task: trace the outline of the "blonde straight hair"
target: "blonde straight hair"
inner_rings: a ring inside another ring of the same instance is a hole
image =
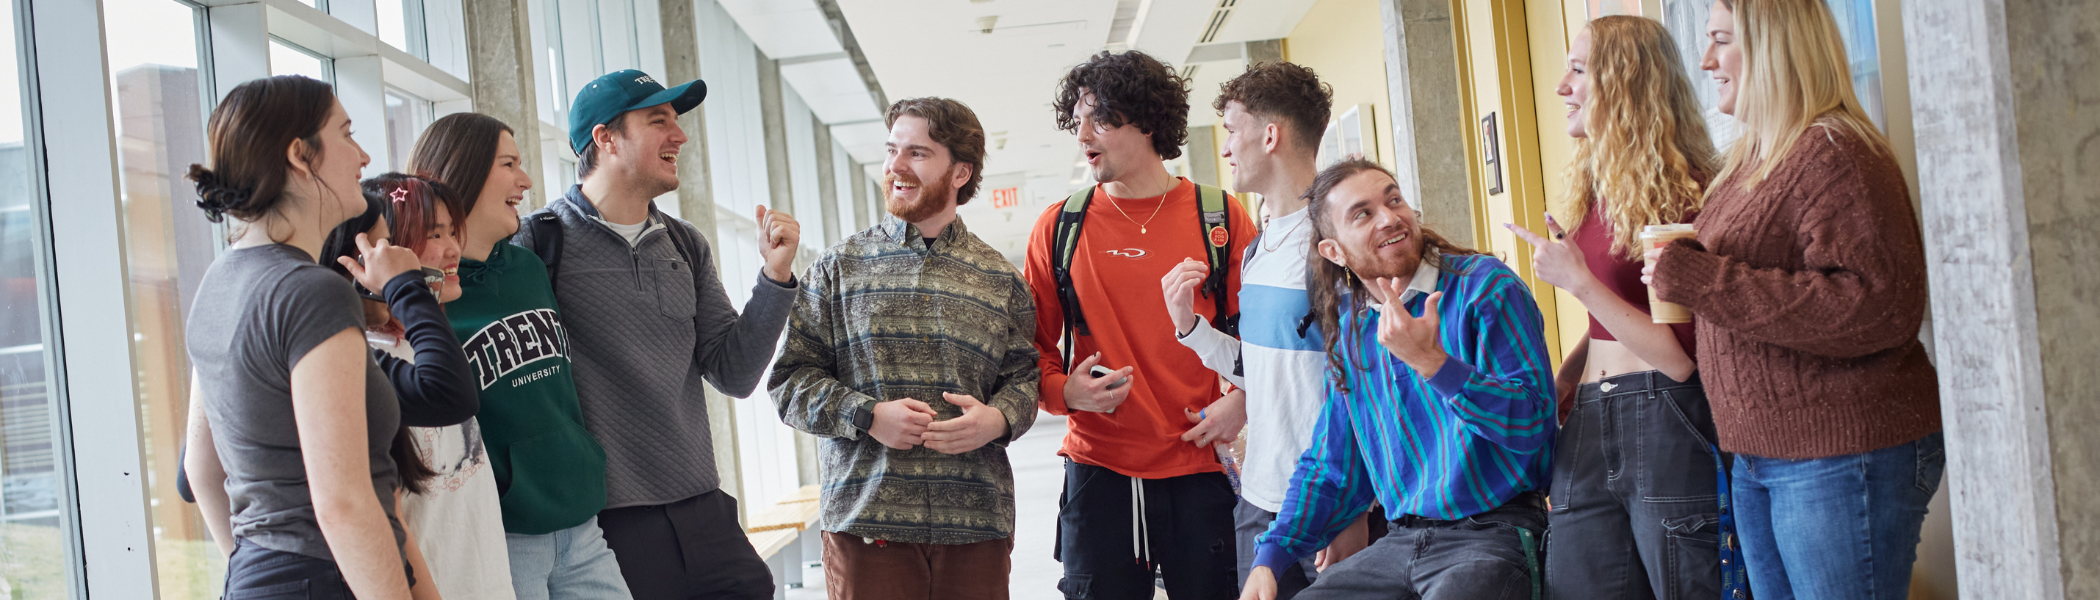
[[[1875,127],[1855,94],[1845,48],[1833,15],[1822,0],[1721,0],[1731,11],[1743,64],[1735,112],[1743,134],[1727,154],[1726,163],[1715,181],[1722,181],[1747,168],[1749,175],[1739,185],[1745,190],[1754,189],[1784,160],[1797,140],[1812,126],[1835,127],[1859,139],[1883,156],[1894,156],[1885,136]]]
[[[1591,51],[1588,67],[1591,79],[1592,100],[1584,121],[1587,137],[1575,139],[1575,154],[1563,173],[1570,184],[1558,211],[1564,227],[1581,228],[1593,206],[1603,211],[1602,220],[1614,228],[1611,252],[1632,260],[1640,256],[1638,236],[1644,226],[1680,222],[1702,206],[1704,187],[1716,170],[1717,156],[1674,40],[1660,22],[1636,16],[1607,16],[1590,21]]]

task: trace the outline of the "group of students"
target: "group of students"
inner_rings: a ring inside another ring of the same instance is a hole
[[[227,598],[770,598],[772,578],[739,527],[736,501],[720,490],[702,382],[739,396],[755,390],[779,337],[798,284],[791,271],[800,228],[788,214],[756,211],[763,267],[744,315],[729,302],[704,237],[691,225],[658,212],[649,201],[678,187],[676,155],[687,140],[676,118],[701,103],[706,88],[698,82],[668,89],[635,70],[604,75],[579,92],[569,112],[581,183],[528,219],[516,210],[533,184],[511,128],[486,114],[457,113],[435,121],[416,143],[407,170],[358,181],[369,159],[352,138],[350,121],[327,84],[295,75],[253,80],[231,90],[209,119],[211,166],[190,169],[206,217],[239,220],[231,247],[208,269],[186,327],[194,381],[183,474],[228,565]]]
[[[728,303],[704,234],[649,203],[678,186],[679,117],[705,97],[698,81],[668,89],[636,70],[606,74],[577,94],[569,123],[581,183],[531,216],[515,211],[530,185],[509,128],[487,115],[451,114],[424,133],[405,173],[356,180],[366,160],[326,84],[291,75],[235,88],[211,117],[212,168],[191,168],[207,215],[241,220],[233,246],[208,271],[187,328],[195,381],[185,473],[228,564],[227,597],[404,598],[767,598],[773,581],[737,525],[736,501],[720,491],[702,385],[748,395],[771,363],[769,390],[784,424],[819,437],[825,588],[832,599],[1006,598],[1014,543],[1014,478],[1005,450],[1044,411],[1069,417],[1054,556],[1064,565],[1057,591],[1072,599],[1205,598],[1904,598],[1925,509],[1944,470],[1935,374],[1917,337],[1926,299],[1922,242],[1895,157],[1854,96],[1837,27],[1821,0],[1716,0],[1702,60],[1743,135],[1725,155],[1715,150],[1674,43],[1661,24],[1633,16],[1594,19],[1574,38],[1560,87],[1576,147],[1568,188],[1544,235],[1509,226],[1534,247],[1535,276],[1582,301],[1591,326],[1555,372],[1532,291],[1503,261],[1451,242],[1425,225],[1390,170],[1358,158],[1316,168],[1332,93],[1307,67],[1263,62],[1224,84],[1216,101],[1236,190],[1261,196],[1261,226],[1231,194],[1168,173],[1187,136],[1188,84],[1170,66],[1140,52],[1100,53],[1066,73],[1053,102],[1057,125],[1074,135],[1096,182],[1041,214],[1019,272],[956,216],[982,185],[987,136],[972,110],[953,99],[915,97],[890,106],[881,195],[889,216],[792,273],[800,229],[790,215],[757,209],[762,272],[741,315]],[[1692,223],[1697,238],[1646,248],[1642,227]],[[1695,314],[1692,324],[1654,324],[1649,291]]]

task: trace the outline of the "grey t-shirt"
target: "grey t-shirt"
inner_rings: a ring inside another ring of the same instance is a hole
[[[187,350],[201,383],[204,406],[226,479],[234,535],[269,549],[334,560],[317,523],[301,453],[291,395],[291,370],[307,352],[344,330],[363,328],[360,301],[347,279],[318,264],[304,251],[285,244],[229,250],[211,265],[203,279],[187,322]],[[405,537],[392,511],[397,469],[387,453],[400,422],[400,408],[388,379],[367,353],[359,352],[366,364],[365,402],[372,486],[393,525],[397,545]]]

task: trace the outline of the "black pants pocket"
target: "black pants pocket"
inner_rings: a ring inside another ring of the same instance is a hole
[[[1721,598],[1719,551],[1719,524],[1717,515],[1697,515],[1667,522],[1664,586],[1661,596],[1667,600]]]
[[[1059,580],[1056,588],[1069,600],[1086,600],[1091,597],[1091,583],[1092,577],[1088,575],[1067,575]]]

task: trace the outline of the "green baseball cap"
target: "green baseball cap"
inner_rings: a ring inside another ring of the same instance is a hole
[[[592,140],[591,132],[598,125],[611,123],[625,112],[669,103],[677,113],[682,114],[700,105],[706,94],[705,82],[698,80],[667,89],[652,77],[638,70],[628,69],[607,74],[597,78],[577,93],[569,112],[570,139],[573,150],[580,154]]]

